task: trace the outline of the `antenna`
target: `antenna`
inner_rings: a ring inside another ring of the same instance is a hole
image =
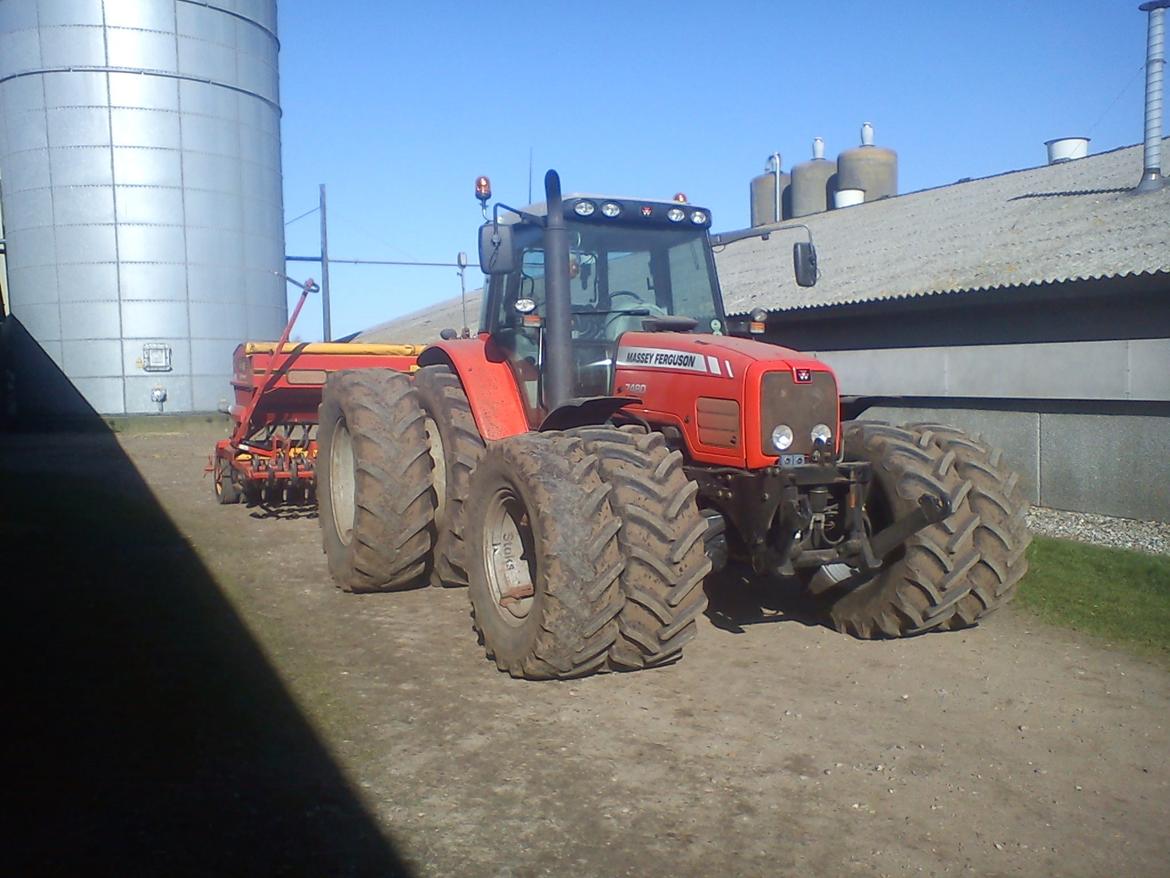
[[[528,172],[528,204],[532,204],[533,166],[533,149],[530,145],[529,155]]]
[[[462,320],[462,327],[461,338],[470,338],[470,331],[467,321],[466,294],[464,274],[468,263],[468,258],[465,252],[460,251],[457,256],[457,262],[460,280],[461,294]]]

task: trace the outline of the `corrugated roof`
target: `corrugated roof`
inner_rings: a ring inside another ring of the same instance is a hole
[[[358,334],[355,340],[363,342],[392,343],[427,343],[439,340],[441,331],[446,328],[459,329],[463,326],[461,297],[455,297],[378,325]],[[469,325],[473,334],[478,329],[482,290],[469,291],[466,298],[466,311]]]
[[[1142,148],[1136,145],[1061,164],[1018,171],[909,194],[796,220],[810,226],[816,243],[821,275],[815,288],[798,288],[793,277],[791,242],[803,239],[800,232],[781,232],[764,241],[754,237],[724,246],[716,255],[727,313],[743,313],[757,307],[782,311],[1066,281],[1170,272],[1170,186],[1158,193],[1135,196],[1131,192],[1142,172]]]

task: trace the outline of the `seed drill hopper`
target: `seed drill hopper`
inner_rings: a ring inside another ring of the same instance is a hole
[[[425,345],[401,344],[328,343],[289,342],[291,331],[309,294],[319,289],[312,279],[302,284],[292,281],[303,290],[279,341],[245,341],[234,350],[232,383],[235,400],[228,410],[233,425],[230,436],[217,442],[206,471],[213,473],[215,495],[221,504],[236,503],[243,499],[250,503],[310,502],[315,499],[318,411],[326,378],[331,372],[354,369],[389,369],[408,373],[416,369],[416,358]]]

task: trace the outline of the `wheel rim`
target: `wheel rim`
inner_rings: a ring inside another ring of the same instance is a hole
[[[839,584],[854,575],[858,571],[844,563],[836,563],[832,564],[827,564],[820,568],[820,572],[831,582],[835,584]]]
[[[222,497],[231,479],[231,471],[230,464],[225,460],[221,459],[218,464],[215,472],[214,481],[214,492],[217,497]]]
[[[527,619],[535,601],[535,557],[533,537],[529,517],[523,503],[512,490],[505,488],[496,492],[489,505],[485,524],[483,552],[488,584],[493,604],[499,617],[510,625],[519,626]]]
[[[440,529],[445,525],[447,489],[447,476],[445,462],[445,451],[441,435],[433,418],[426,416],[424,426],[428,436],[428,450],[433,466],[432,474],[433,486],[436,498],[435,524]]]
[[[352,437],[343,419],[339,420],[334,429],[329,461],[330,503],[335,530],[343,545],[349,545],[352,539],[355,514],[355,476]]]

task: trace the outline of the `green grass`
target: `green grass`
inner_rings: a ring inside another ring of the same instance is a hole
[[[1132,551],[1092,546],[1060,539],[1036,537],[1028,552],[1030,569],[1020,588],[1018,602],[1045,620],[1124,645],[1140,653],[1170,659],[1170,557],[1149,555]]]

